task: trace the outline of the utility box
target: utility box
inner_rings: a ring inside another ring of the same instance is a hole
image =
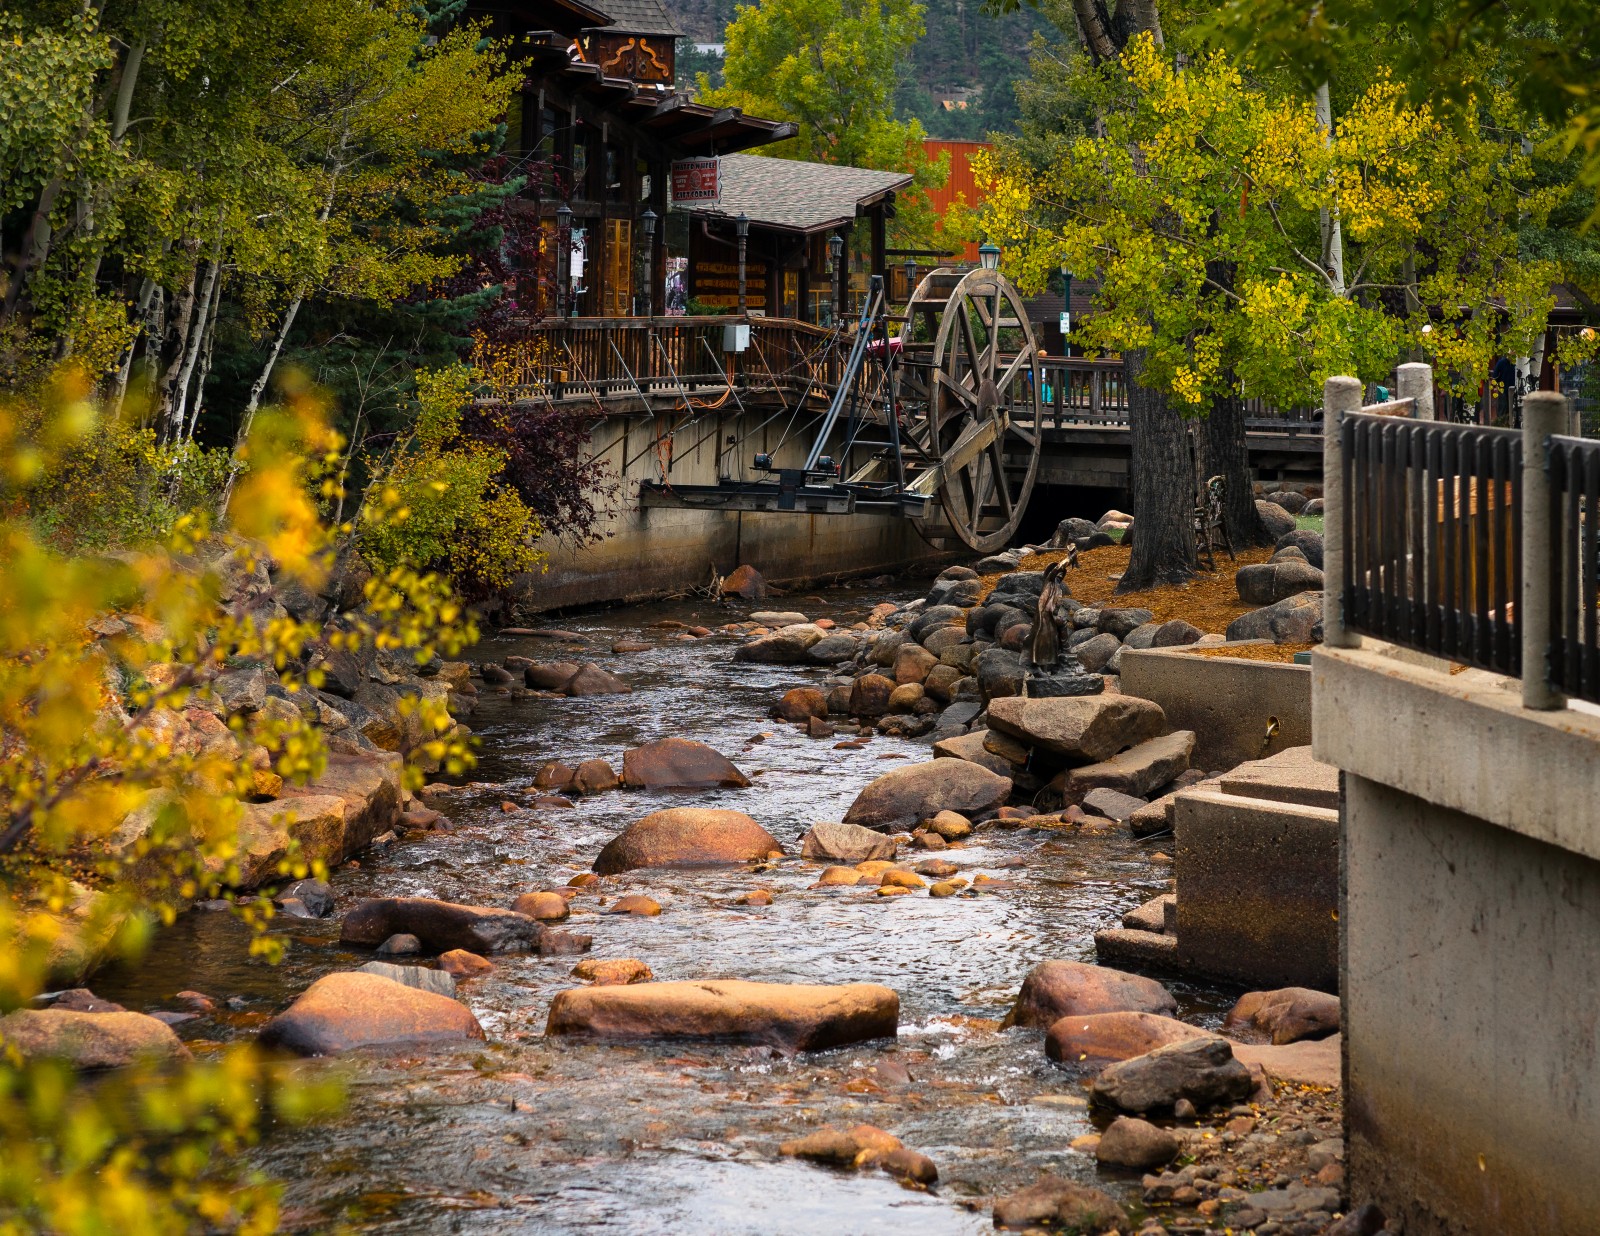
[[[723,344],[723,351],[741,353],[748,349],[750,338],[750,328],[748,323],[732,323],[724,325]]]

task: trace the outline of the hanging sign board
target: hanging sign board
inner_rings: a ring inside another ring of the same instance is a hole
[[[674,204],[720,204],[720,162],[717,157],[693,159],[677,160],[671,164],[671,196]]]

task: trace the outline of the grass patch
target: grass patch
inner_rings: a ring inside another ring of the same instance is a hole
[[[1324,530],[1324,516],[1295,515],[1295,521],[1298,529],[1315,531],[1320,535]]]

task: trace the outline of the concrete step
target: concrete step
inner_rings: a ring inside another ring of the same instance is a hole
[[[1220,788],[1226,793],[1311,807],[1337,810],[1339,803],[1339,769],[1313,759],[1310,746],[1289,748],[1269,758],[1243,763],[1220,778]]]

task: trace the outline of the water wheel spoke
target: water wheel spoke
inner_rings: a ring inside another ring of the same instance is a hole
[[[958,311],[958,317],[961,329],[962,341],[966,349],[969,362],[968,373],[976,375],[982,371],[982,353],[978,346],[970,317],[963,304]],[[952,355],[952,367],[958,367],[960,362]]]
[[[989,444],[989,456],[992,461],[992,468],[995,481],[995,491],[1006,520],[1009,521],[1014,511],[1014,506],[1007,483],[1006,470],[1000,436],[998,435]]]
[[[940,369],[937,376],[938,383],[944,388],[961,400],[966,407],[974,412],[978,409],[979,403],[977,393],[962,383],[957,381]]]

